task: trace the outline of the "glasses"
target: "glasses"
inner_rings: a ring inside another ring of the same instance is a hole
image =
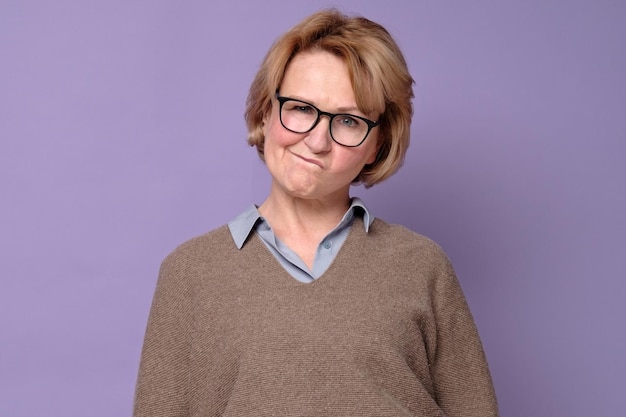
[[[276,97],[280,105],[280,120],[283,127],[288,130],[295,133],[307,133],[313,129],[319,122],[321,116],[327,116],[329,120],[330,137],[338,144],[347,147],[357,147],[363,143],[372,129],[380,124],[362,117],[350,114],[335,114],[322,111],[315,106],[307,102],[277,95]]]

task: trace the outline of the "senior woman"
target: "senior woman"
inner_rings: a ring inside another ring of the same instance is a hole
[[[435,243],[405,228],[376,219],[359,198],[350,198],[350,186],[359,182],[369,187],[392,175],[401,164],[407,148],[412,112],[412,80],[400,50],[385,28],[365,18],[346,16],[332,10],[313,14],[282,36],[270,49],[250,88],[246,112],[250,146],[255,146],[271,176],[271,190],[261,206],[252,206],[227,225],[184,243],[163,261],[146,333],[135,399],[135,416],[443,416],[484,417],[497,415],[495,396],[479,336],[464,297],[448,259]]]

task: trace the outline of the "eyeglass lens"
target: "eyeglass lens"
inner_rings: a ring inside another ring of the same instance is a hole
[[[282,103],[280,116],[283,126],[289,130],[298,133],[305,133],[311,130],[317,123],[321,114],[319,110],[310,104],[296,100],[288,99]],[[336,114],[331,117],[330,132],[333,139],[340,144],[347,146],[358,146],[365,138],[369,132],[369,128],[366,122],[350,114]]]

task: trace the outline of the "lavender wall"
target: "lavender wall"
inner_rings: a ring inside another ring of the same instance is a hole
[[[247,87],[265,51],[277,35],[309,13],[332,3],[231,0],[220,6],[208,1],[47,1],[2,0],[0,12],[0,416],[116,416],[129,415],[144,329],[160,260],[181,241],[222,224],[252,202],[260,203],[268,189],[268,178],[253,149],[246,147],[242,114]],[[382,218],[406,225],[439,241],[452,258],[479,326],[490,361],[503,416],[615,416],[624,413],[626,380],[625,225],[626,201],[626,3],[615,1],[539,1],[511,2],[357,1],[332,2],[346,11],[361,13],[386,25],[402,45],[416,81],[414,140],[404,168],[396,177],[370,190],[354,189]]]

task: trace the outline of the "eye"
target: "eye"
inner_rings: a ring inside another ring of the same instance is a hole
[[[313,114],[317,111],[311,106],[305,103],[297,102],[287,102],[284,106],[288,111],[296,113],[309,114]]]
[[[359,126],[361,122],[360,121],[360,120],[356,118],[349,115],[339,115],[337,118],[338,122],[342,127],[349,128],[355,128]]]
[[[299,112],[306,113],[310,113],[314,112],[314,111],[311,106],[303,105],[299,105],[301,106],[297,106],[296,109]]]

